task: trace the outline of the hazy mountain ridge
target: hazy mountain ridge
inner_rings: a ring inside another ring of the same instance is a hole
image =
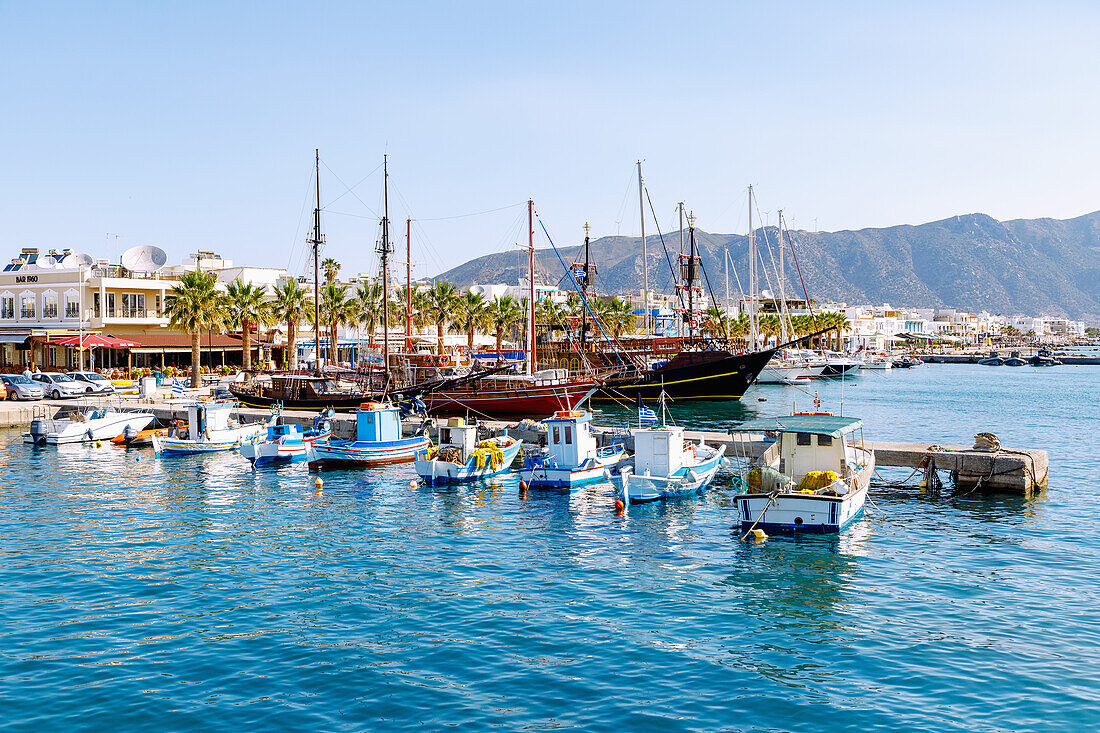
[[[1059,315],[1100,322],[1100,211],[1067,220],[1041,219],[999,221],[984,214],[970,214],[922,224],[830,232],[791,232],[808,292],[813,299],[914,307],[950,306],[973,311]],[[602,293],[639,292],[642,281],[640,237],[604,237],[591,242],[591,258],[598,266],[597,289]],[[748,236],[697,232],[696,239],[716,297],[724,297],[723,249],[730,249],[730,292],[737,294],[737,276],[747,289]],[[526,274],[526,257],[521,251],[482,256],[438,276],[464,288],[475,283],[515,283]],[[648,236],[650,288],[671,293],[672,279],[659,236]],[[771,282],[761,275],[761,289],[772,289],[777,285],[770,257],[779,262],[776,228],[771,227],[755,232]],[[554,250],[537,250],[538,269],[553,279],[565,276]],[[789,296],[803,292],[788,248],[786,252],[786,286]],[[678,232],[663,235],[674,267],[679,249]],[[561,256],[567,264],[584,254],[581,246],[560,247]],[[764,244],[765,238],[771,243],[771,257]]]

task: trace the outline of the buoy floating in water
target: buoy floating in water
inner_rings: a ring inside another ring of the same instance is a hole
[[[526,492],[528,488],[528,487],[527,483],[523,480],[521,479],[519,483],[519,488],[521,492]]]
[[[316,489],[320,490],[323,486],[323,481],[319,476],[317,479],[316,477],[314,484]]]
[[[754,528],[749,532],[750,537],[756,541],[764,541],[768,539],[768,535],[763,530],[758,528]]]
[[[766,402],[768,398],[764,397],[759,397],[757,398],[759,402]]]
[[[616,513],[619,514],[623,513],[625,506],[624,502],[621,499],[617,499],[614,505]]]
[[[418,484],[418,480],[410,480],[410,488],[416,488]]]

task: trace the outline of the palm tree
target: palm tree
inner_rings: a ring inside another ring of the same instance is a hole
[[[320,267],[324,274],[326,282],[330,283],[334,282],[341,267],[340,263],[333,258],[329,257],[322,260],[320,264]]]
[[[496,341],[496,350],[499,356],[501,351],[504,332],[517,324],[523,316],[523,311],[519,302],[510,296],[504,295],[490,302],[488,306],[487,316],[487,322],[494,328]]]
[[[319,314],[320,322],[329,328],[329,362],[337,362],[337,338],[338,326],[345,325],[355,322],[357,315],[355,301],[349,298],[347,286],[329,282],[321,289]]]
[[[225,297],[217,288],[217,280],[214,274],[195,270],[182,275],[165,300],[165,309],[168,315],[170,326],[190,333],[192,341],[191,387],[196,388],[201,386],[200,368],[201,352],[200,336],[203,331],[214,330],[221,332],[224,323]]]
[[[251,369],[251,331],[254,325],[259,333],[259,328],[271,325],[272,319],[269,306],[265,298],[266,286],[247,283],[238,278],[227,286],[228,304],[227,321],[232,327],[241,329],[242,357],[242,366],[245,371]]]
[[[297,326],[310,309],[311,301],[308,296],[295,279],[291,278],[284,281],[283,285],[274,287],[274,299],[271,304],[273,317],[281,321],[285,321],[287,327],[286,338],[286,346],[284,356],[284,367],[295,371],[298,367],[298,361],[296,345]]]
[[[759,333],[766,338],[779,334],[781,330],[781,325],[779,316],[775,314],[769,314],[759,317]]]
[[[383,319],[383,296],[381,283],[376,281],[363,282],[356,292],[355,297],[359,318],[359,322],[368,328],[370,336],[369,343],[373,346],[376,327]]]
[[[480,293],[467,292],[457,300],[455,311],[455,320],[452,326],[452,330],[466,333],[468,350],[472,351],[474,347],[474,336],[476,331],[486,326],[489,303],[485,296]]]
[[[444,329],[448,321],[452,319],[459,297],[453,284],[443,281],[437,281],[424,293],[422,307],[427,318],[436,325],[439,351],[442,355],[444,344]]]
[[[605,328],[610,330],[614,338],[618,339],[623,331],[634,331],[636,322],[636,317],[630,304],[616,296],[607,301],[603,301],[597,313],[600,322]]]
[[[826,327],[830,328],[835,335],[834,340],[834,350],[839,351],[841,347],[841,339],[842,333],[851,331],[852,326],[851,323],[844,313],[838,312],[831,312],[824,314],[827,316]]]

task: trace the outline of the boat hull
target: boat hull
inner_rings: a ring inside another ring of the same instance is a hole
[[[281,441],[265,440],[242,444],[240,448],[241,455],[256,465],[274,462],[300,462],[308,459],[308,448],[311,443],[328,441],[332,433],[330,429],[317,435],[288,441]]]
[[[343,441],[311,444],[308,450],[309,468],[362,468],[413,461],[417,452],[426,448],[429,442],[427,436],[419,435],[394,441],[365,442],[355,441]]]
[[[642,503],[666,499],[681,498],[695,495],[702,492],[710,484],[721,465],[724,449],[723,445],[707,460],[682,468],[674,475],[668,478],[643,475],[636,475],[628,468],[612,478],[617,494],[626,503]]]
[[[578,467],[559,467],[554,465],[536,464],[526,465],[520,475],[530,490],[553,490],[568,491],[586,485],[606,480],[607,472],[621,461],[625,452],[621,450],[616,453],[602,458],[590,458]]]
[[[659,401],[662,391],[673,400],[699,400],[732,401],[739,400],[765,367],[774,354],[774,349],[737,355],[722,351],[682,352],[660,368],[637,375],[609,379],[593,399]]]
[[[217,433],[208,439],[196,440],[182,439],[165,436],[153,435],[152,439],[154,452],[157,457],[188,455],[221,452],[237,450],[243,443],[256,441],[266,432],[267,424],[254,425]]]
[[[105,417],[83,422],[75,422],[51,420],[46,422],[56,425],[60,429],[35,436],[34,424],[31,432],[23,434],[24,442],[31,443],[62,444],[94,441],[99,440],[111,440],[124,433],[127,427],[131,427],[135,430],[142,431],[156,418],[151,413],[113,413]]]
[[[750,494],[737,496],[735,500],[743,532],[753,528],[761,529],[767,533],[808,533],[823,534],[840,532],[863,513],[867,492],[865,487],[842,497],[821,496],[809,494],[780,494],[773,499],[767,494]]]
[[[330,408],[339,411],[349,411],[358,409],[361,403],[377,398],[368,393],[330,398],[322,400],[314,399],[278,399],[266,396],[253,394],[246,391],[238,391],[231,385],[228,391],[243,405],[255,408],[270,408],[277,404],[287,410],[306,410],[315,412]]]
[[[585,381],[550,387],[454,390],[424,393],[421,397],[430,415],[473,415],[485,417],[526,417],[537,419],[561,410],[567,410],[577,404],[586,393],[595,386],[594,382]]]
[[[464,465],[437,460],[427,460],[419,455],[416,460],[416,473],[430,485],[465,483],[484,479],[511,471],[511,465],[522,447],[522,442],[516,439],[511,445],[502,447],[503,460],[495,470],[488,461],[483,468],[477,469],[474,457],[470,457]]]

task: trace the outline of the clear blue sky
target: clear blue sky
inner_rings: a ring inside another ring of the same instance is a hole
[[[321,148],[328,251],[350,272],[371,270],[381,192],[378,164],[388,151],[395,187],[390,210],[400,236],[406,214],[425,219],[415,226],[417,274],[429,275],[479,254],[507,249],[523,235],[519,207],[467,219],[427,220],[517,204],[531,196],[559,244],[576,243],[587,219],[595,235],[637,233],[637,193],[630,188],[634,161],[641,157],[662,225],[671,225],[676,201],[684,200],[708,232],[745,231],[745,188],[753,183],[764,211],[782,208],[799,228],[838,229],[916,223],[979,210],[999,218],[1070,217],[1100,208],[1100,5],[1093,3],[592,3],[402,3],[0,2],[0,105],[2,258],[23,246],[70,247],[104,257],[107,232],[120,233],[120,247],[155,243],[175,262],[201,246],[246,263],[300,267],[313,148]]]

